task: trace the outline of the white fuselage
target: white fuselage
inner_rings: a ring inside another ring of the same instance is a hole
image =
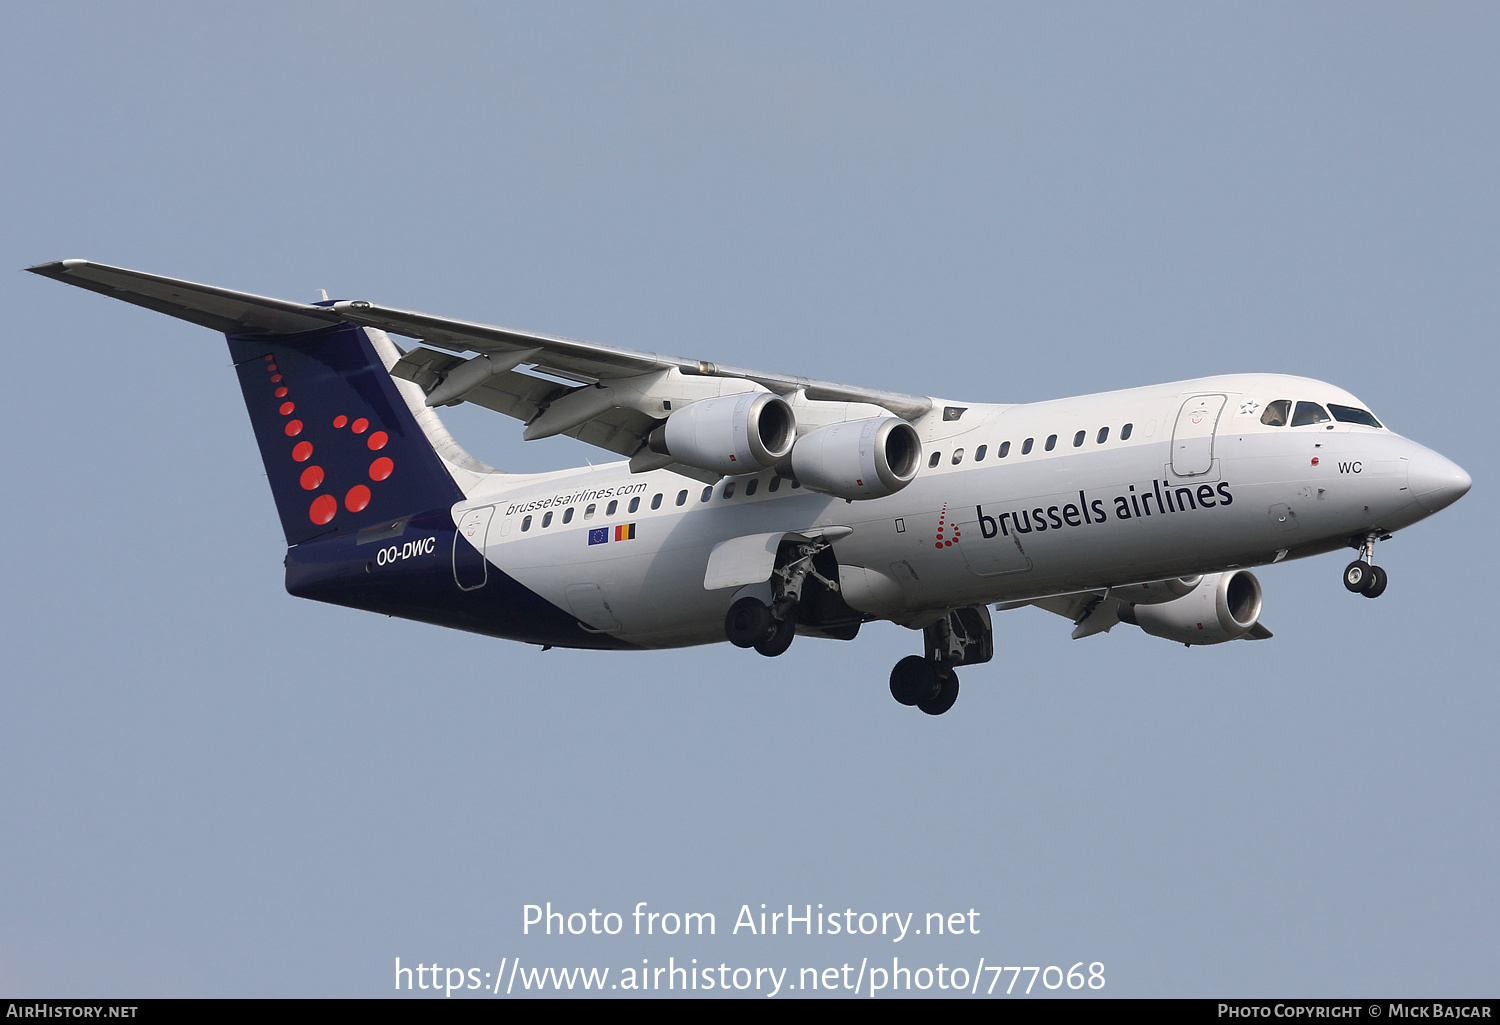
[[[767,471],[710,485],[665,470],[632,474],[625,462],[539,475],[497,474],[480,483],[453,511],[456,524],[494,566],[596,630],[644,647],[663,647],[722,641],[725,613],[733,601],[766,585],[705,589],[705,571],[715,545],[740,536],[838,526],[853,529],[834,543],[843,597],[851,607],[916,627],[948,607],[1008,602],[1279,561],[1341,548],[1353,539],[1394,531],[1428,515],[1462,494],[1451,482],[1463,472],[1435,453],[1386,429],[1341,422],[1269,427],[1260,420],[1266,405],[1279,399],[1367,407],[1336,386],[1304,378],[1257,374],[1224,376],[1021,405],[967,405],[955,419],[945,419],[943,402],[916,423],[924,445],[922,470],[908,487],[886,498],[852,502],[810,492]]]

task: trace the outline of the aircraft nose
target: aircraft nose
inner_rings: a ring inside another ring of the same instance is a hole
[[[1411,494],[1419,504],[1430,513],[1435,513],[1456,501],[1469,491],[1472,484],[1471,476],[1455,463],[1435,452],[1424,449],[1408,459],[1408,475]]]

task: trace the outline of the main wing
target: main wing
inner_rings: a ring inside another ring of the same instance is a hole
[[[934,408],[931,398],[778,374],[430,315],[355,300],[304,305],[81,260],[67,260],[27,268],[32,272],[232,335],[289,334],[348,322],[417,340],[423,344],[405,352],[390,373],[421,386],[431,406],[469,401],[523,421],[527,440],[562,434],[632,458],[638,470],[666,464],[646,449],[646,437],[674,409],[703,398],[750,390],[775,392],[796,407],[813,407],[811,421],[835,421],[885,411],[912,421]],[[694,475],[702,472],[670,464]],[[865,407],[839,409],[842,403]]]

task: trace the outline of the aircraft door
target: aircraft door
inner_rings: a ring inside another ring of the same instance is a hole
[[[484,586],[487,581],[487,562],[484,556],[488,528],[495,511],[493,505],[468,510],[460,518],[454,540],[453,557],[453,568],[455,580],[461,590],[472,590]]]
[[[1032,561],[1021,546],[1020,540],[1008,531],[1001,533],[995,528],[994,517],[986,515],[984,523],[974,520],[956,525],[957,545],[969,570],[976,575],[987,576],[1028,571],[1032,568]]]
[[[1184,402],[1178,415],[1172,441],[1171,459],[1172,473],[1180,477],[1206,474],[1212,469],[1214,454],[1214,436],[1218,420],[1227,399],[1222,393],[1192,396]]]

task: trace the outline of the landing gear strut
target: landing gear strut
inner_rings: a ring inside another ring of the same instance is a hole
[[[926,655],[910,655],[898,662],[891,673],[890,688],[893,698],[904,705],[915,706],[929,715],[941,715],[952,707],[958,697],[959,681],[954,667],[989,661],[993,654],[993,635],[987,606],[949,610],[940,620],[924,628]]]
[[[1377,540],[1383,540],[1390,535],[1368,534],[1362,538],[1351,541],[1351,546],[1362,550],[1361,557],[1352,562],[1345,568],[1343,576],[1344,586],[1351,592],[1360,593],[1369,598],[1379,597],[1385,590],[1388,582],[1387,572],[1382,568],[1373,564],[1373,553],[1374,545]]]

